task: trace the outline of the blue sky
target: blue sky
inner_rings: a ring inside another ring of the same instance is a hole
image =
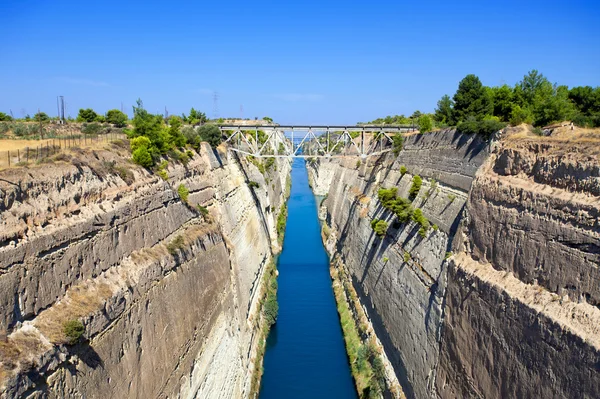
[[[128,113],[139,96],[149,111],[181,114],[193,106],[213,116],[213,91],[219,92],[219,116],[240,116],[240,105],[246,118],[270,116],[280,123],[349,124],[391,114],[409,114],[416,109],[431,113],[442,94],[453,94],[460,79],[471,72],[479,76],[485,85],[514,84],[530,69],[538,69],[552,81],[569,85],[600,85],[600,3],[596,1],[474,1],[470,2],[394,1],[250,1],[238,2],[216,1],[176,2],[107,1],[99,2],[8,0],[0,2],[0,110],[21,117],[23,111],[32,115],[39,109],[56,116],[56,95],[64,95],[71,115],[75,116],[80,107],[91,107],[100,112],[123,105]]]

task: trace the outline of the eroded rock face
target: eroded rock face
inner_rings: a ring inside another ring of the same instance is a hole
[[[247,397],[256,345],[256,312],[262,273],[278,247],[275,226],[291,164],[281,159],[263,175],[256,167],[222,148],[214,151],[206,144],[187,165],[171,164],[166,168],[167,181],[127,162],[129,154],[115,146],[109,151],[82,151],[69,162],[0,172],[1,210],[0,285],[0,322],[8,335],[7,345],[24,349],[24,336],[34,349],[23,351],[9,364],[2,362],[3,396],[32,395],[38,397]],[[74,318],[84,320],[87,344],[63,346],[62,322]],[[183,184],[190,192],[185,204],[176,191]],[[259,183],[259,189],[251,189],[246,183],[251,180]]]
[[[572,143],[532,138],[504,137],[488,146],[474,137],[443,130],[437,133],[406,137],[405,147],[397,159],[390,154],[356,168],[355,161],[342,161],[336,166],[325,203],[330,235],[327,239],[327,247],[338,252],[353,276],[354,283],[408,397],[481,398],[523,397],[595,397],[600,381],[599,328],[600,204],[598,150],[585,143]],[[406,197],[414,174],[423,177],[423,186],[413,203],[439,230],[420,239],[415,223],[400,224],[377,202],[377,188],[397,187],[399,196]],[[378,238],[369,225],[372,219],[387,220],[389,227],[384,238]],[[317,173],[322,162],[316,162],[312,182],[327,174]],[[399,171],[402,164],[409,171],[403,177]]]
[[[467,196],[467,191],[475,173],[487,156],[486,144],[475,137],[462,136],[453,132],[445,132],[431,135],[408,136],[404,148],[397,159],[390,153],[378,159],[370,159],[357,168],[356,158],[340,161],[333,176],[325,204],[327,208],[327,222],[336,241],[337,249],[352,274],[355,285],[367,309],[377,334],[383,345],[407,396],[412,397],[429,397],[432,392],[438,359],[444,297],[446,286],[446,270],[444,262],[447,252],[451,250],[452,242]],[[438,227],[437,231],[430,229],[425,239],[418,235],[419,228],[415,223],[403,224],[395,223],[395,216],[381,206],[377,198],[377,189],[397,187],[399,197],[407,197],[415,174],[420,174],[424,181],[420,192],[413,202],[414,206],[422,209],[431,224]],[[377,237],[370,224],[373,219],[385,220],[390,225],[384,238]],[[402,176],[400,166],[405,166],[408,172]],[[311,181],[316,181],[320,178],[314,175]]]

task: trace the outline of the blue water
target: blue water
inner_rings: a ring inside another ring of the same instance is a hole
[[[292,168],[292,187],[288,207],[288,216],[283,250],[278,260],[278,286],[279,316],[268,337],[264,363],[264,372],[261,384],[260,399],[325,398],[357,398],[347,359],[329,273],[329,261],[321,240],[316,201],[309,186],[304,159],[295,159]]]

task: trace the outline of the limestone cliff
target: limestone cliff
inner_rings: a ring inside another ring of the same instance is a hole
[[[247,397],[256,343],[256,310],[262,273],[278,248],[276,222],[290,168],[288,160],[280,160],[262,175],[257,168],[221,146],[215,151],[205,144],[186,165],[172,162],[165,170],[166,180],[130,163],[127,149],[117,142],[102,150],[77,150],[50,163],[0,172],[0,325],[6,336],[0,341],[0,373],[3,397]],[[83,320],[86,341],[75,345],[65,345],[64,323],[73,319]],[[178,193],[181,186],[190,194],[184,201]],[[258,188],[248,186],[249,181],[258,182]]]
[[[538,139],[504,137],[489,144],[476,137],[447,131],[408,136],[398,158],[391,153],[361,164],[354,159],[316,162],[309,170],[314,188],[329,185],[325,216],[330,229],[328,245],[339,253],[353,277],[354,284],[408,397],[492,397],[593,397],[598,388],[600,359],[596,342],[600,318],[598,312],[599,214],[599,164],[593,146]],[[397,187],[399,197],[407,198],[414,174],[423,177],[423,184],[413,203],[435,227],[422,238],[415,222],[403,224],[377,200],[377,189]],[[374,219],[386,220],[389,226],[384,237],[378,238],[369,223]],[[327,172],[319,172],[324,164]],[[408,170],[403,176],[401,166]]]

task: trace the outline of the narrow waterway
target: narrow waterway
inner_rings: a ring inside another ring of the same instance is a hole
[[[288,202],[288,217],[283,249],[278,261],[279,278],[278,285],[279,317],[268,338],[260,394],[260,399],[325,398],[357,398],[345,350],[329,273],[329,260],[322,244],[315,198],[308,184],[307,170],[303,159],[295,159],[292,168],[292,185],[290,198]]]

